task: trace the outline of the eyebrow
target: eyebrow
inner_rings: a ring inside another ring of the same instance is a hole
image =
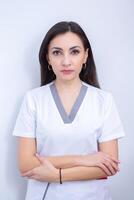
[[[71,50],[75,48],[82,48],[79,46],[74,46],[69,49]],[[62,48],[58,47],[54,47],[52,49],[64,50]]]

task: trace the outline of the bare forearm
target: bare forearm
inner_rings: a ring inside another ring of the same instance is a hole
[[[54,166],[55,167],[58,169],[59,168],[66,169],[64,168],[69,168],[80,165],[78,164],[81,157],[80,155],[66,155],[64,156],[45,156],[45,158],[49,160]],[[33,156],[31,157],[24,160],[25,161],[21,160],[21,161],[20,168],[19,166],[21,172],[25,172],[34,168],[40,166],[40,162],[36,156]]]
[[[97,167],[93,167],[77,166],[79,167],[75,167],[66,169],[62,169],[61,174],[62,172],[62,179],[63,183],[65,181],[70,181],[85,180],[90,180],[97,179],[106,178],[107,176],[103,170],[101,168]]]
[[[23,173],[27,171],[32,169],[41,165],[39,160],[34,156],[33,156],[31,157],[30,157],[26,159],[20,161],[19,164],[19,169],[21,173]]]
[[[81,155],[66,155],[64,156],[47,156],[46,158],[57,168],[62,168],[62,169],[74,167],[79,165],[79,161],[81,160]]]

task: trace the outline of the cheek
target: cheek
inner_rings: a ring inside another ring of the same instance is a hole
[[[76,67],[81,68],[84,62],[84,61],[83,57],[77,57],[79,58],[73,60],[75,61],[73,62]]]
[[[61,61],[60,63],[60,59],[56,58],[50,60],[52,67],[56,68],[57,69],[60,65]]]

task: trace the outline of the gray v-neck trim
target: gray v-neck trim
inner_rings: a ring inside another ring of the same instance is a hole
[[[79,95],[78,96],[73,106],[69,115],[66,112],[64,108],[60,98],[54,82],[53,83],[49,85],[53,98],[59,112],[62,119],[64,123],[72,123],[81,105],[86,94],[87,89],[88,87],[86,85],[82,84]]]

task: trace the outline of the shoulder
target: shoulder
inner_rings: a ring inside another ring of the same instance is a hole
[[[53,82],[49,83],[45,85],[31,89],[27,91],[25,95],[27,95],[31,97],[32,98],[38,98],[45,95],[46,96],[48,94],[49,90],[49,85],[53,84],[51,83]]]
[[[100,88],[98,88],[87,83],[84,82],[82,83],[88,87],[88,94],[89,98],[93,100],[95,102],[97,102],[102,105],[107,104],[107,102],[110,102],[113,98],[113,96],[111,92]]]
[[[36,103],[37,104],[40,102],[42,102],[46,100],[50,91],[49,89],[49,85],[53,83],[52,82],[50,83],[49,83],[45,85],[39,87],[33,88],[27,91],[26,92],[24,95],[24,100],[28,102],[29,104],[33,104],[34,107]]]

